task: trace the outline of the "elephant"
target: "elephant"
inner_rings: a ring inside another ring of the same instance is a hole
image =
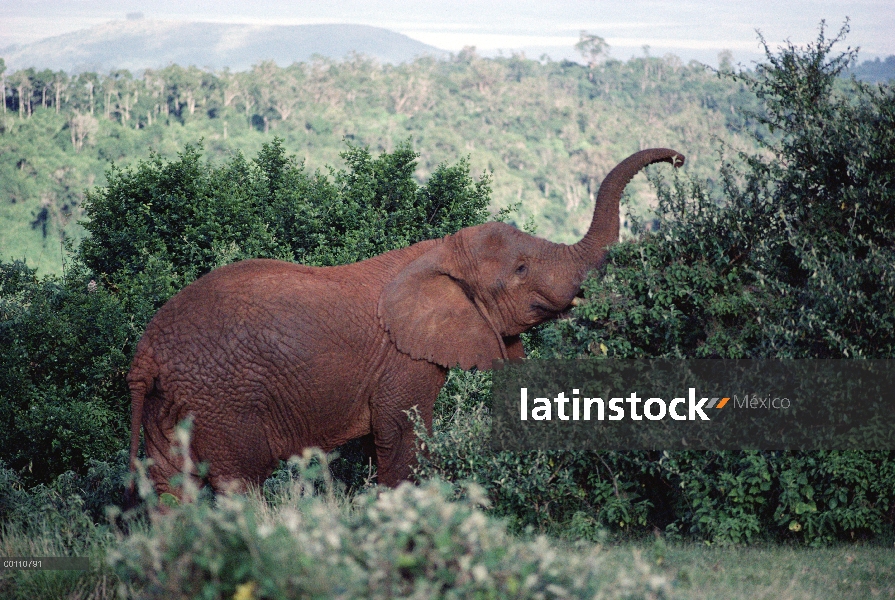
[[[520,334],[568,310],[588,273],[603,264],[610,245],[619,239],[619,198],[631,178],[645,166],[662,161],[679,167],[685,158],[673,149],[658,148],[637,152],[618,164],[601,183],[590,227],[581,241],[569,246],[535,237],[502,222],[489,222],[343,266],[313,267],[270,259],[250,259],[217,268],[183,288],[156,312],[138,343],[127,381],[132,401],[130,461],[135,468],[142,425],[150,478],[159,494],[179,492],[169,481],[183,466],[183,456],[171,452],[178,422],[192,416],[191,459],[208,463],[206,478],[213,490],[243,490],[263,482],[282,460],[313,446],[327,452],[355,438],[372,435],[379,483],[392,487],[409,477],[416,458],[415,433],[406,412],[415,407],[431,431],[434,403],[451,367],[490,369],[493,361],[525,357]]]

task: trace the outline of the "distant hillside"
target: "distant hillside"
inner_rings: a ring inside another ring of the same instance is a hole
[[[83,236],[85,191],[107,184],[106,171],[111,161],[122,168],[148,158],[151,148],[164,157],[175,157],[189,143],[204,140],[205,155],[216,162],[231,159],[236,152],[255,157],[276,135],[309,173],[342,167],[347,143],[369,147],[372,153],[390,152],[409,139],[420,155],[415,173],[420,183],[427,182],[440,163],[453,164],[467,155],[471,173],[492,175],[492,211],[520,205],[510,220],[520,226],[531,219],[541,235],[557,242],[577,242],[590,225],[597,185],[616,164],[634,151],[649,147],[680,148],[687,156],[686,172],[698,178],[717,177],[719,141],[732,150],[752,150],[752,142],[742,135],[755,101],[737,82],[719,78],[697,64],[683,65],[677,57],[639,57],[624,61],[608,61],[592,69],[576,63],[532,60],[517,56],[488,59],[466,49],[449,60],[418,60],[394,66],[357,56],[331,65],[299,63],[282,68],[267,62],[242,72],[211,72],[173,65],[144,74],[47,73],[25,70],[6,72],[5,114],[0,104],[0,261],[23,257],[46,273],[61,272],[63,239],[77,243]],[[626,211],[647,219],[657,196],[642,174],[629,185]]]
[[[359,25],[314,25],[280,26],[141,20],[112,21],[99,26],[45,39],[31,44],[0,49],[9,69],[29,68],[63,70],[74,74],[87,71],[104,72],[114,69],[140,70],[146,68],[160,68],[172,63],[219,69],[227,67],[235,71],[245,70],[262,60],[273,60],[281,66],[308,61],[316,54],[333,59],[342,59],[353,51],[386,63],[404,63],[421,55],[444,56],[447,52],[386,29]]]
[[[862,63],[849,70],[848,74],[854,74],[857,79],[867,82],[875,83],[895,80],[895,55],[891,55],[883,60],[877,57],[874,61],[867,60]]]

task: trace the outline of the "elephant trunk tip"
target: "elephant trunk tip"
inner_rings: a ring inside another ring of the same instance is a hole
[[[620,228],[619,217],[620,198],[626,186],[636,174],[646,166],[660,162],[666,162],[678,169],[686,160],[684,155],[674,150],[666,148],[653,148],[634,153],[612,169],[601,184],[597,196],[592,222],[585,236],[573,247],[588,270],[602,264],[608,251],[608,246],[618,241]]]

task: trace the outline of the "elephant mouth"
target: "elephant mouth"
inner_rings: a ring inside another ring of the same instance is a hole
[[[580,291],[566,304],[559,308],[542,303],[532,303],[531,308],[533,314],[537,316],[540,321],[557,318],[562,319],[571,317],[571,312],[573,308],[580,306],[584,303],[583,293]]]
[[[569,301],[564,298],[550,298],[541,294],[537,294],[531,299],[529,307],[530,313],[537,323],[556,318],[564,318],[569,316],[572,308],[579,306],[584,302],[583,291],[579,288],[573,297]]]
[[[557,309],[547,305],[539,303],[533,303],[530,307],[532,314],[540,321],[552,319],[562,312],[562,309]]]
[[[572,317],[572,309],[578,307],[584,304],[584,300],[583,291],[579,290],[576,295],[572,298],[566,307],[559,312],[557,318],[561,319],[570,318]]]

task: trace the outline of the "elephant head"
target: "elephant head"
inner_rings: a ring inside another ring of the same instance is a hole
[[[684,163],[684,157],[671,149],[649,149],[632,155],[613,169],[600,186],[591,226],[583,238],[574,245],[560,244],[532,236],[504,223],[489,223],[461,230],[409,264],[384,289],[379,301],[379,319],[398,349],[416,359],[423,359],[447,367],[489,369],[494,358],[505,359],[523,356],[518,335],[557,315],[569,307],[589,271],[600,266],[605,260],[610,245],[619,239],[619,200],[626,185],[636,173],[649,164],[666,161],[677,167]]]

